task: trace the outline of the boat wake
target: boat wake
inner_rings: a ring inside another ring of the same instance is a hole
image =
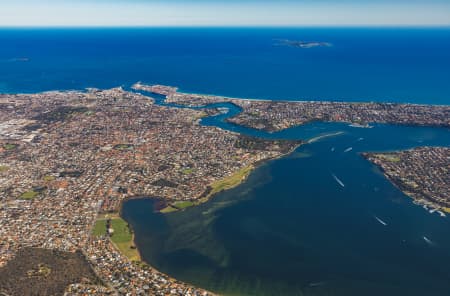
[[[435,243],[425,236],[423,236],[424,241],[429,245],[432,246],[436,245],[435,244]]]
[[[331,137],[338,136],[344,134],[344,132],[340,131],[338,132],[332,133],[320,135],[316,137],[310,139],[306,142],[309,144],[313,143],[326,138]]]
[[[378,222],[384,226],[385,226],[389,225],[384,221],[382,220],[378,217],[374,215],[374,217]]]
[[[345,187],[345,184],[334,174],[332,174],[332,175],[335,180],[340,186]]]
[[[313,283],[309,283],[308,286],[311,287],[318,287],[322,286],[326,284],[326,282],[311,282]]]

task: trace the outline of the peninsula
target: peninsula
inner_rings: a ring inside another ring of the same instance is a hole
[[[403,151],[387,153],[363,153],[363,156],[381,168],[385,175],[390,180],[407,195],[414,199],[414,202],[427,208],[432,212],[437,211],[444,217],[443,211],[450,212],[450,148],[442,147],[422,147],[414,149]]]
[[[192,94],[181,93],[174,87],[157,85],[152,86],[136,83],[133,88],[151,92],[166,96],[167,102],[190,106],[201,106],[213,103],[230,102],[242,108],[242,112],[227,120],[236,124],[271,132],[280,130],[314,121],[335,122],[343,122],[363,127],[370,123],[379,123],[424,126],[450,127],[450,106],[409,104],[366,102],[368,103],[313,101],[279,101],[244,99],[238,99],[219,96]]]

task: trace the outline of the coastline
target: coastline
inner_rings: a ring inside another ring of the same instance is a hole
[[[132,245],[137,253],[137,258],[131,258],[112,240],[110,235],[107,237],[116,250],[132,262],[144,263],[151,267],[151,265],[143,260],[141,253],[136,243],[136,239],[135,234],[129,223],[123,218],[122,214],[123,204],[129,200],[136,199],[147,199],[160,200],[166,203],[167,206],[157,211],[163,215],[184,210],[187,208],[203,204],[211,200],[218,194],[226,190],[229,190],[238,186],[247,180],[251,173],[260,166],[269,161],[285,157],[291,154],[301,146],[311,142],[302,142],[294,146],[286,152],[276,156],[261,160],[259,160],[240,169],[229,176],[216,181],[209,185],[202,194],[203,196],[207,192],[207,194],[203,197],[201,196],[196,199],[188,201],[184,200],[175,200],[168,203],[162,199],[157,197],[138,195],[125,197],[120,202],[118,210],[119,211],[107,213],[98,213],[93,225],[91,227],[91,235],[94,236],[93,232],[96,222],[110,218],[116,218],[121,219],[127,223],[127,226],[132,236],[130,246],[130,248]],[[175,204],[184,202],[189,202],[192,204],[186,207],[176,208],[172,206]],[[165,208],[172,208],[174,209],[163,213]],[[213,183],[217,183],[215,187]],[[208,192],[208,188],[212,189]]]
[[[176,282],[180,281],[156,269],[148,262],[143,259],[142,254],[136,242],[136,237],[134,231],[128,221],[123,218],[122,214],[123,204],[129,200],[136,199],[157,199],[157,197],[141,196],[130,196],[121,200],[118,211],[117,212],[98,214],[91,229],[91,236],[94,237],[93,233],[93,229],[98,220],[106,219],[108,215],[121,219],[127,223],[127,227],[131,233],[132,236],[130,245],[134,246],[134,249],[138,256],[138,258],[134,260],[126,255],[120,247],[113,241],[109,235],[107,237],[113,247],[131,263],[139,265],[145,265],[159,273],[163,274],[167,277]],[[197,199],[199,200],[191,206],[197,206],[207,202],[214,198],[218,194],[226,190],[229,190],[238,186],[247,180],[251,173],[260,166],[267,162],[285,157],[291,154],[301,146],[308,143],[306,141],[295,146],[287,152],[275,157],[270,158],[258,161],[241,169],[245,171],[245,173],[239,181],[231,184],[215,192],[209,193],[206,197]],[[208,295],[217,295],[209,291],[208,291]],[[167,213],[162,213],[158,211],[164,215]]]
[[[209,105],[224,103],[232,104],[240,108],[241,112],[225,119],[226,122],[271,133],[317,121],[334,123],[335,122],[346,123],[355,128],[369,128],[375,123],[409,126],[424,126],[446,128],[450,128],[450,123],[446,115],[449,110],[449,105],[420,104],[366,101],[368,102],[322,101],[288,101],[247,99],[179,92],[177,87],[161,85],[149,85],[138,82],[131,86],[132,90],[156,94],[164,97],[163,102],[167,104],[181,105],[187,107],[204,108]]]
[[[112,224],[110,228],[105,228],[105,233],[100,236],[105,235],[108,239],[113,247],[121,254],[127,258],[128,260],[138,262],[142,261],[142,257],[140,252],[138,248],[136,247],[135,242],[135,235],[133,230],[128,222],[122,218],[121,210],[122,212],[122,204],[118,212],[98,214],[97,219],[96,217],[93,229],[96,224],[100,221],[104,221],[111,220],[109,221],[117,220],[126,222],[126,226],[127,230],[131,236],[130,240],[126,242],[120,242],[123,244],[122,249],[118,244],[113,238],[114,234],[120,232],[112,226]],[[123,247],[127,247],[133,250],[130,254],[124,251]],[[108,233],[109,229],[113,229],[115,231],[112,233]],[[95,231],[91,231],[93,237],[97,237],[97,235],[93,233]]]
[[[445,182],[440,176],[445,175],[445,162],[442,164],[440,159],[448,157],[448,147],[429,147],[425,146],[404,150],[377,153],[369,152],[365,152],[359,153],[362,157],[376,167],[390,183],[400,190],[405,195],[412,199],[414,204],[421,206],[431,213],[437,212],[444,218],[446,213],[450,213],[450,203],[448,197],[448,190],[445,190]],[[431,166],[424,172],[423,167]]]
[[[442,211],[450,214],[450,208],[448,207],[442,206],[434,202],[435,201],[426,200],[422,197],[415,193],[409,191],[401,184],[397,182],[383,171],[381,167],[381,166],[376,165],[382,172],[384,177],[393,185],[398,189],[406,196],[410,198],[414,204],[418,206],[422,206],[423,208],[431,213],[435,211]]]
[[[205,197],[201,197],[193,202],[192,207],[194,207],[206,203],[212,199],[218,194],[224,191],[229,190],[238,186],[247,180],[250,174],[256,169],[260,166],[267,162],[285,157],[291,154],[301,146],[308,143],[302,143],[297,145],[291,149],[287,152],[275,157],[270,158],[258,161],[241,169],[241,171],[244,170],[245,172],[239,180],[217,191],[208,193]],[[125,221],[129,224],[122,216],[122,211],[123,205],[126,201],[134,199],[151,199],[155,200],[159,198],[156,197],[144,196],[131,196],[123,199],[120,204],[118,212],[112,213],[109,215],[116,215]],[[134,231],[130,228],[133,237],[132,240],[134,246],[135,246],[140,258],[139,262],[143,262],[147,264],[142,258],[141,253],[138,247],[135,242],[135,236]],[[167,213],[163,213],[160,209],[158,212],[164,215],[170,213],[184,210],[189,207],[185,207],[187,208],[173,210]],[[226,180],[234,175],[233,174],[227,178],[217,181],[220,182]],[[116,247],[119,251],[123,254],[120,249]],[[108,215],[106,214],[98,214],[101,215]],[[235,174],[240,172],[238,170]],[[182,200],[178,202],[184,202]],[[176,201],[172,202],[176,204]],[[97,217],[96,221],[99,219]],[[170,204],[167,205],[170,207]]]
[[[342,103],[357,104],[378,103],[394,105],[402,104],[403,105],[425,106],[448,107],[450,104],[433,104],[408,102],[406,101],[392,102],[392,100],[363,100],[341,99],[331,99],[333,98],[322,100],[324,99],[301,99],[303,98],[289,100],[285,99],[264,99],[248,97],[246,98],[242,97],[238,97],[223,95],[212,93],[193,92],[186,90],[186,91],[178,87],[168,86],[155,83],[144,83],[141,81],[136,82],[130,87],[135,90],[140,90],[148,92],[153,92],[148,89],[154,86],[161,86],[176,89],[175,93],[182,95],[187,95],[201,97],[199,98],[206,97],[217,99],[217,103],[224,102],[228,102],[233,103],[232,100],[238,101],[261,102],[291,103]],[[153,93],[163,95],[155,92]]]
[[[203,204],[211,200],[218,194],[226,190],[229,190],[238,186],[247,180],[250,174],[261,165],[272,160],[283,158],[291,154],[301,146],[310,143],[308,142],[303,142],[297,145],[296,145],[288,151],[277,156],[257,161],[242,168],[230,175],[226,177],[209,184],[205,190],[197,199],[189,200],[176,200],[166,203],[166,206],[158,211],[163,214],[168,214],[174,212],[185,210],[186,208],[193,207]],[[121,213],[123,203],[130,199],[143,199],[141,198],[157,199],[166,202],[156,197],[142,196],[135,196],[133,197],[128,197],[122,200],[119,213]],[[184,202],[188,202],[193,203],[189,206],[178,208],[176,205]],[[162,212],[166,209],[172,207],[173,209],[166,212]]]
[[[134,247],[134,249],[138,256],[138,258],[133,259],[129,258],[117,244],[113,241],[108,234],[107,239],[112,247],[130,263],[141,268],[144,267],[157,273],[163,276],[171,282],[178,284],[184,285],[191,288],[198,289],[192,285],[188,283],[183,282],[167,274],[160,271],[144,260],[139,249],[135,243],[136,237],[133,230],[130,225],[126,220],[122,218],[122,202],[121,204],[119,212],[109,213],[109,214],[117,218],[121,219],[127,223],[127,228],[131,232],[132,236],[131,243]],[[216,294],[210,291],[200,288],[204,295],[216,296]],[[151,198],[149,197],[137,196],[124,199],[124,201],[131,199],[140,199]],[[100,280],[101,278],[97,271],[93,265],[93,270]],[[113,290],[116,290],[107,282],[106,281],[107,286]],[[88,255],[83,251],[84,256],[90,261]],[[108,214],[99,214],[99,215],[108,215]],[[96,238],[92,234],[92,238]]]

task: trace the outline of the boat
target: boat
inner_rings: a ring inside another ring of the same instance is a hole
[[[364,124],[357,123],[353,123],[349,125],[350,127],[359,128],[371,128],[374,126],[370,126],[368,123]]]
[[[350,147],[344,150],[345,153],[350,151],[354,148]]]
[[[340,186],[345,187],[344,183],[334,174],[332,174],[332,175],[335,180]]]
[[[374,218],[381,224],[385,226],[389,225],[384,221],[382,220],[378,217],[374,215]]]
[[[331,152],[334,152],[335,151],[335,147],[332,147],[331,150]]]
[[[436,213],[434,212],[438,213],[441,217],[446,217],[445,213],[442,211],[438,209],[440,208],[431,208],[430,210],[426,209],[430,212],[428,213]]]

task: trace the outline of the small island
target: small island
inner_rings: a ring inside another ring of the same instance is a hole
[[[280,45],[292,47],[305,49],[317,47],[330,47],[333,45],[332,44],[327,42],[307,41],[301,41],[285,39],[277,39],[277,45]]]

